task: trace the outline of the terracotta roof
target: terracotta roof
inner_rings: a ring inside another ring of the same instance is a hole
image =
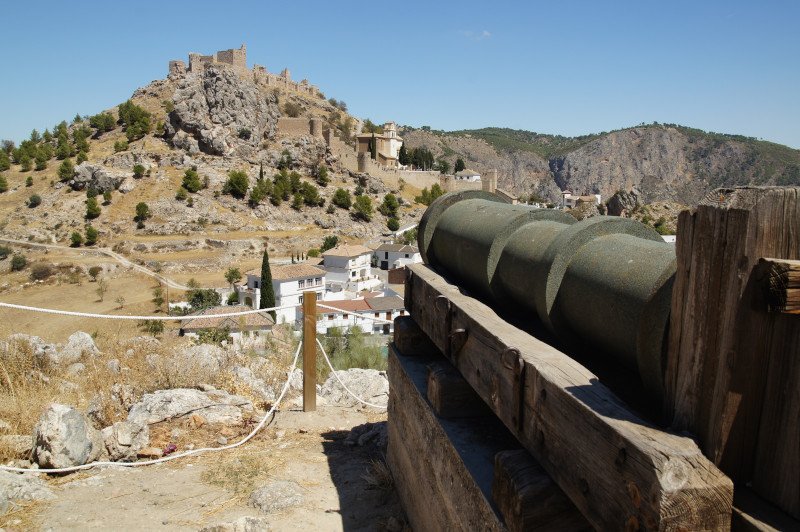
[[[354,245],[344,244],[335,247],[323,253],[323,257],[331,256],[340,257],[355,257],[366,254],[371,254],[372,250],[361,245]]]
[[[242,316],[216,317],[215,314],[224,314],[252,310],[250,307],[243,305],[237,305],[233,306],[218,306],[205,309],[181,321],[181,329],[192,331],[203,329],[220,328],[228,327],[232,331],[239,331],[243,324],[245,329],[266,329],[271,328],[274,323],[273,318],[267,313],[255,313]]]
[[[418,249],[414,246],[401,244],[384,244],[375,249],[375,251],[393,252],[412,253],[418,253]]]
[[[309,277],[320,277],[325,275],[325,271],[313,265],[305,263],[297,263],[299,264],[276,265],[271,265],[270,269],[273,281],[278,280],[282,280],[301,279]],[[261,268],[246,271],[246,275],[261,276]]]
[[[338,309],[343,312],[348,312],[352,313],[372,310],[367,301],[363,299],[356,299],[354,300],[324,301],[319,302],[319,304],[337,308]],[[319,313],[332,313],[331,309],[324,308],[320,308]]]
[[[368,299],[367,301],[371,309],[378,311],[387,311],[404,308],[404,300],[398,296],[386,296],[382,297],[376,297]]]

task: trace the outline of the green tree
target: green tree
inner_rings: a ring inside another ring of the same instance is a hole
[[[185,201],[188,197],[188,193],[186,189],[182,186],[180,186],[175,196],[175,199],[179,201]]]
[[[45,153],[40,149],[35,156],[35,168],[37,171],[46,170],[47,166],[48,159]]]
[[[29,197],[28,202],[27,204],[29,208],[34,208],[40,205],[42,201],[41,197],[37,194],[34,194]]]
[[[352,201],[350,193],[346,189],[338,188],[335,192],[331,202],[338,207],[347,210],[352,206]]]
[[[58,172],[59,177],[62,182],[69,181],[74,175],[74,165],[69,159],[65,159],[59,167]]]
[[[387,227],[390,231],[394,231],[393,232],[398,230],[400,226],[399,221],[397,218],[392,217],[387,219]]]
[[[259,308],[271,308],[276,306],[275,300],[275,296],[273,288],[271,271],[269,263],[269,258],[267,249],[265,249],[263,254],[262,261],[260,285],[260,295]],[[276,318],[276,312],[273,310],[269,312],[274,321]]]
[[[454,172],[458,172],[466,169],[466,166],[464,161],[460,156],[456,161],[454,167]]]
[[[20,271],[25,268],[27,264],[27,260],[25,256],[18,254],[13,254],[11,261],[11,271]]]
[[[385,216],[391,218],[396,218],[399,207],[399,203],[397,198],[393,193],[389,193],[384,196],[382,204],[378,207],[378,211]]]
[[[96,281],[99,274],[103,271],[102,267],[98,266],[93,266],[89,268],[88,273],[92,281]]]
[[[99,298],[100,302],[104,301],[104,297],[107,292],[109,287],[108,282],[103,278],[99,278],[97,281],[97,287],[95,290]]]
[[[139,164],[135,164],[132,169],[133,173],[133,177],[138,179],[143,177],[145,175],[146,169],[143,165]]]
[[[119,141],[114,142],[114,152],[116,153],[128,150],[129,145],[127,141],[123,140]]]
[[[156,337],[163,333],[165,328],[163,321],[159,320],[142,320],[138,325],[142,330],[154,337]]]
[[[30,135],[30,141],[35,144],[40,142],[41,141],[41,137],[39,133],[36,129],[33,129]]]
[[[371,221],[373,212],[372,200],[366,195],[361,195],[356,197],[353,207],[354,213],[354,217],[367,222]]]
[[[5,193],[8,189],[8,183],[6,177],[2,175],[0,175],[0,193]]]
[[[154,286],[152,290],[152,297],[151,301],[155,306],[155,311],[160,312],[165,301],[163,287],[159,284]]]
[[[322,252],[329,251],[327,250],[332,249],[338,245],[338,236],[334,235],[329,235],[324,238],[320,250]]]
[[[182,185],[187,191],[191,193],[195,193],[202,189],[203,185],[197,172],[195,168],[191,168],[186,170],[183,178]]]
[[[73,231],[71,235],[71,247],[79,247],[83,244],[84,240],[84,238],[82,234],[77,231]]]
[[[4,150],[0,150],[0,171],[5,171],[10,169],[11,163],[9,156]]]
[[[278,159],[277,168],[280,170],[286,170],[290,169],[293,165],[293,159],[290,153],[287,149],[284,149],[279,160]]]
[[[249,206],[253,208],[257,207],[265,198],[271,195],[272,191],[272,182],[262,178],[259,178],[251,191],[248,201]]]
[[[98,130],[98,133],[107,132],[113,130],[115,127],[115,120],[112,114],[107,112],[105,112],[92,116],[89,121],[90,126]]]
[[[85,243],[87,246],[91,246],[97,243],[97,240],[99,236],[99,231],[90,225],[87,225],[85,229]]]
[[[327,186],[330,180],[328,174],[328,170],[326,166],[321,165],[317,168],[316,177],[316,181],[319,186],[323,187]]]
[[[216,306],[219,306],[221,302],[221,296],[215,289],[206,289],[196,288],[187,292],[187,300],[194,311],[197,311]]]
[[[398,164],[405,166],[411,163],[408,153],[406,149],[405,144],[402,144],[399,150],[398,157]]]
[[[439,159],[437,162],[436,167],[442,175],[443,174],[447,174],[450,168],[449,162],[443,159]]]
[[[118,106],[119,121],[125,125],[126,138],[130,141],[132,141],[142,137],[151,131],[151,114],[141,107],[129,100]]]
[[[234,267],[230,267],[225,274],[225,280],[231,285],[232,289],[241,278],[242,274],[239,269]]]
[[[32,176],[28,176],[26,179],[25,183],[26,187],[32,187],[33,185],[33,180]]]
[[[291,203],[292,208],[298,211],[302,210],[304,204],[303,195],[300,193],[296,193],[295,195],[294,193],[292,204]]]
[[[71,154],[72,148],[65,133],[63,136],[59,136],[58,142],[56,150],[56,155],[57,159],[62,160],[67,159]]]
[[[32,170],[32,160],[30,156],[26,153],[25,153],[20,156],[19,160],[20,168],[21,166],[21,171],[26,172]]]
[[[108,205],[111,203],[112,199],[112,192],[109,190],[107,190],[103,192],[103,203],[104,205]]]
[[[77,155],[76,160],[77,164],[80,164],[88,160],[88,156],[86,151],[79,151]]]
[[[239,199],[243,199],[246,195],[249,187],[249,181],[247,175],[244,171],[234,170],[229,172],[229,176],[223,188],[223,193],[227,193]]]
[[[96,198],[97,197],[91,197],[86,200],[86,219],[94,219],[98,217],[101,213],[101,209]]]
[[[144,226],[144,221],[150,217],[149,208],[147,204],[143,202],[141,202],[136,205],[135,210],[135,215],[134,219],[137,223],[137,226],[141,228]]]

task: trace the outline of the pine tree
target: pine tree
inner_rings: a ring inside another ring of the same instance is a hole
[[[275,297],[272,282],[272,277],[269,262],[268,250],[265,248],[262,259],[261,280],[261,287],[259,308],[270,308],[276,306],[275,301]],[[276,313],[274,310],[269,312],[273,319],[276,320]]]

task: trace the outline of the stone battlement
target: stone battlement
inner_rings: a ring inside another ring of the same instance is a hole
[[[196,53],[188,53],[188,66],[183,60],[170,60],[168,67],[169,77],[182,76],[188,73],[202,73],[210,65],[221,65],[232,68],[243,78],[251,77],[254,82],[261,85],[286,89],[312,95],[319,94],[319,89],[311,84],[305,79],[299,82],[292,81],[289,69],[285,69],[279,74],[270,73],[263,65],[253,65],[252,69],[247,68],[246,45],[242,44],[241,48],[218,51],[212,55],[204,55]]]

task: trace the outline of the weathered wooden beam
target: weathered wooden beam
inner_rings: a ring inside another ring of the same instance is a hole
[[[316,293],[312,291],[304,291],[303,312],[303,412],[316,411],[316,334],[317,320]]]
[[[394,319],[394,331],[393,340],[398,349],[407,356],[423,355],[421,356],[434,356],[439,354],[438,350],[427,336],[410,316],[400,316]]]
[[[503,320],[488,306],[466,295],[425,265],[410,265],[412,275],[406,293],[412,317],[450,360],[495,413],[537,460],[595,528],[602,529],[642,528],[663,530],[670,528],[720,530],[729,529],[733,491],[731,481],[706,459],[690,438],[662,431],[638,417],[584,367],[564,354]]]
[[[505,524],[511,532],[535,531],[580,531],[593,529],[572,503],[557,486],[533,457],[525,449],[499,452],[495,457],[494,478],[492,488],[492,496],[504,519]]]
[[[766,501],[760,498],[749,489],[742,486],[737,486],[735,491],[732,521],[732,530],[744,532],[771,532],[795,530],[800,530],[800,522]]]
[[[427,397],[434,411],[438,416],[446,418],[473,417],[492,414],[487,406],[458,371],[448,362],[443,360],[442,362],[434,363],[429,366],[428,379]]]
[[[681,212],[678,223],[677,268],[672,298],[665,380],[667,414],[676,430],[686,430],[696,435],[703,453],[738,484],[752,483],[754,491],[796,517],[800,517],[800,431],[797,413],[800,407],[800,321],[793,315],[767,311],[768,305],[758,264],[759,257],[774,257],[796,261],[800,256],[800,187],[749,187],[717,191],[693,210]]]
[[[757,267],[763,277],[763,288],[765,292],[769,311],[800,315],[800,260],[794,260],[767,258],[761,258]]]

